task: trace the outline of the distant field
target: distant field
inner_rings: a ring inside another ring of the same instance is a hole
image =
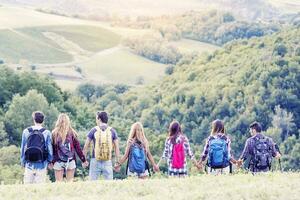
[[[76,44],[81,48],[88,51],[97,52],[107,48],[110,48],[119,44],[120,38],[117,34],[99,27],[87,26],[68,25],[64,26],[52,26],[34,27],[8,30],[6,29],[0,30],[0,58],[1,58],[8,62],[18,63],[22,60],[27,60],[31,63],[60,63],[73,61],[71,53],[73,49],[63,48],[60,43],[57,42],[46,37],[43,33],[48,32],[55,33],[60,36],[61,36],[66,40]]]
[[[282,9],[286,11],[299,12],[300,12],[300,0],[268,0],[270,3],[280,9]]]
[[[120,41],[120,36],[108,30],[104,29],[100,27],[93,26],[77,25],[67,25],[63,26],[48,26],[36,27],[20,29],[20,31],[32,36],[37,37],[36,35],[38,34],[45,39],[45,36],[42,35],[43,32],[53,32],[64,37],[65,38],[77,44],[82,48],[89,51],[96,52],[118,45]]]
[[[220,47],[206,43],[201,42],[193,40],[186,39],[182,39],[182,40],[174,42],[171,42],[171,44],[172,44],[178,48],[181,52],[186,53],[184,52],[189,53],[195,51],[200,53],[207,52],[212,52],[218,49],[220,49]]]
[[[42,74],[51,74],[62,89],[73,90],[82,82],[103,83],[123,83],[133,85],[138,83],[148,84],[158,79],[164,75],[166,65],[161,64],[147,59],[133,53],[128,49],[120,46],[122,39],[129,37],[139,37],[145,35],[152,35],[155,30],[149,29],[146,30],[112,26],[108,23],[83,20],[42,13],[31,9],[6,6],[2,6],[0,10],[0,59],[3,60],[14,68],[22,66],[24,70],[30,70],[32,65],[36,65],[36,71]],[[200,53],[204,51],[212,52],[219,47],[191,40],[184,39],[177,42],[172,42],[181,52],[186,53],[195,51]],[[82,74],[78,73],[75,69],[75,65],[81,68]]]
[[[201,175],[196,177],[184,178],[166,178],[147,180],[138,180],[108,181],[84,182],[77,182],[64,184],[59,184],[21,185],[0,185],[1,200],[18,200],[22,199],[41,200],[81,200],[85,199],[90,200],[99,199],[120,200],[139,199],[151,200],[156,199],[167,200],[171,199],[182,200],[252,200],[256,199],[261,200],[295,200],[299,199],[300,193],[300,173],[291,173],[279,174],[267,174],[254,176],[250,174],[246,175],[241,174],[230,176],[219,176]]]
[[[130,52],[128,49],[120,47],[120,48],[111,49],[106,51],[101,52],[94,56],[87,62],[81,64],[88,79],[94,81],[110,82],[119,83],[135,84],[138,77],[143,77],[145,84],[157,79],[164,74],[164,72],[166,65],[154,62]]]

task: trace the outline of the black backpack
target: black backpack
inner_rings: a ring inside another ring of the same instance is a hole
[[[46,130],[43,128],[39,130],[28,128],[29,134],[28,138],[27,139],[27,146],[25,150],[25,160],[28,162],[42,162],[46,160],[48,156],[48,152],[46,146],[45,139],[43,133]]]
[[[269,144],[269,139],[266,137],[260,137],[262,138],[257,137],[255,138],[254,139],[254,153],[252,161],[253,167],[259,170],[271,169],[272,156],[271,153],[271,148]]]

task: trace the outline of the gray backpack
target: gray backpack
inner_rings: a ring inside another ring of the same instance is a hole
[[[262,170],[271,169],[272,156],[271,152],[271,148],[269,138],[265,137],[257,138],[259,137],[254,138],[254,153],[252,161],[253,167],[259,170]]]

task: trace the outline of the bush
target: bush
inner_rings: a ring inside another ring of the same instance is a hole
[[[274,50],[275,55],[281,55],[279,56],[284,57],[287,52],[287,49],[285,45],[283,44],[278,44],[280,45],[276,45],[274,49]]]
[[[166,67],[165,72],[165,74],[169,75],[173,74],[174,70],[175,67],[172,65],[168,65],[170,66]]]

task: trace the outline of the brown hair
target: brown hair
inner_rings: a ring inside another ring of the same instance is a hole
[[[178,121],[174,121],[170,124],[169,129],[169,139],[170,139],[172,144],[175,144],[176,143],[176,139],[178,135],[182,134],[181,127]]]
[[[217,119],[213,121],[212,124],[211,136],[215,136],[216,134],[221,133],[226,134],[224,125],[223,121],[222,121],[218,119]]]

